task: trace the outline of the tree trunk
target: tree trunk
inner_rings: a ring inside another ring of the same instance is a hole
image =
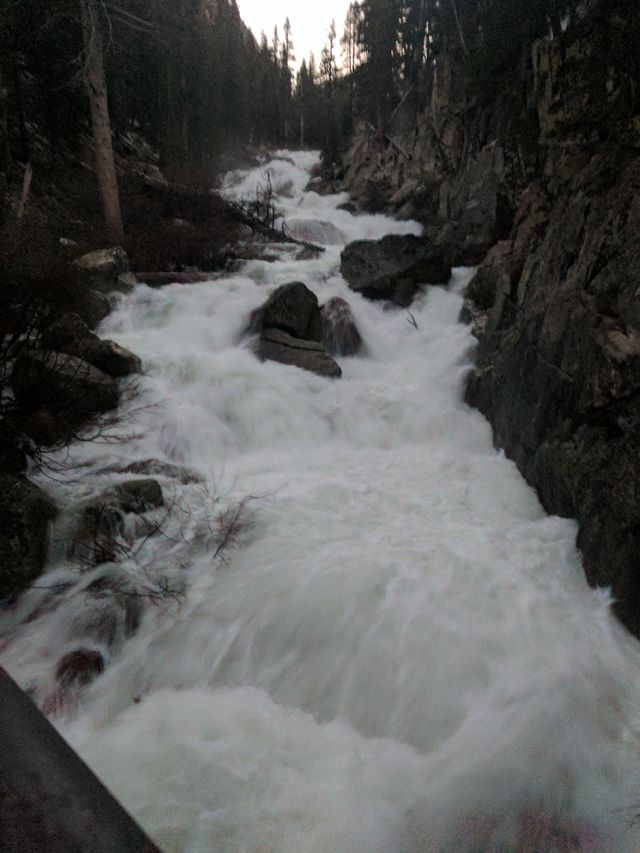
[[[125,240],[113,150],[111,126],[109,114],[107,86],[104,69],[103,43],[99,24],[91,0],[81,0],[81,6],[85,60],[85,84],[90,104],[92,127],[95,151],[96,172],[108,239],[115,244],[122,244]]]
[[[451,0],[451,3],[454,15],[459,38],[464,53],[467,58],[469,58],[470,54],[466,41],[464,33],[459,16],[456,3],[456,0]]]

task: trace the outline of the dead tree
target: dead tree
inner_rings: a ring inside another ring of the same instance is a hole
[[[96,172],[108,239],[115,244],[122,244],[125,239],[113,149],[111,125],[108,104],[108,95],[104,64],[104,49],[99,17],[93,0],[81,0],[81,9],[84,51],[85,56],[84,73],[84,81],[90,104],[91,120],[95,151]]]

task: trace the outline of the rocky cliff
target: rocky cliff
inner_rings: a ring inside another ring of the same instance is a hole
[[[430,79],[408,95],[394,116],[384,145],[363,129],[350,152],[344,185],[362,205],[392,208],[398,215],[421,218],[432,241],[450,246],[459,262],[474,263],[484,258],[468,292],[466,317],[474,319],[479,345],[466,390],[467,401],[481,410],[492,423],[496,443],[514,460],[549,512],[577,519],[585,572],[592,585],[612,587],[619,616],[634,633],[640,635],[640,224],[640,121],[634,73],[618,62],[600,63],[597,44],[584,35],[537,42],[494,95],[471,97],[462,72],[445,56]]]

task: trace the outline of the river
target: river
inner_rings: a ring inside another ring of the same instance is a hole
[[[0,617],[0,663],[45,706],[58,657],[92,637],[109,665],[72,708],[53,715],[59,729],[167,853],[469,853],[473,851],[634,851],[640,847],[640,831],[633,822],[640,803],[639,646],[614,620],[607,591],[589,589],[575,547],[575,523],[547,516],[513,464],[493,448],[488,422],[462,402],[461,390],[475,343],[469,328],[457,322],[470,270],[457,269],[448,287],[430,287],[407,312],[361,299],[340,278],[340,245],[333,244],[317,259],[301,260],[285,246],[276,262],[250,261],[240,271],[207,283],[151,289],[142,284],[121,301],[99,330],[140,355],[146,367],[118,428],[127,440],[79,443],[55,458],[55,472],[40,478],[70,512],[59,524],[49,572],[16,610]],[[81,575],[62,544],[75,505],[126,476],[113,471],[148,458],[188,466],[201,482],[159,475],[170,509],[159,514],[159,533],[146,539],[132,527],[135,553],[122,554],[119,569],[143,580],[162,578],[176,596],[146,604],[139,630],[130,638],[101,641],[88,616],[87,584],[117,568],[101,566]],[[244,334],[250,314],[279,284],[303,280],[321,300],[340,295],[350,303],[367,350],[362,356],[339,359],[344,378],[330,381],[285,365],[257,361]],[[304,234],[339,243],[333,224],[347,241],[420,231],[420,225],[338,209],[346,195],[321,196],[305,189],[317,156],[307,152],[279,152],[268,165],[227,177],[227,195],[251,197],[269,169],[278,207],[287,221],[302,219]],[[225,550],[213,556],[230,520],[235,522]]]

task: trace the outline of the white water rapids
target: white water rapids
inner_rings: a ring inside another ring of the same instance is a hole
[[[588,589],[574,545],[575,524],[547,516],[513,465],[493,449],[489,424],[460,400],[473,342],[469,329],[457,322],[467,270],[457,270],[448,288],[432,287],[411,306],[417,329],[404,312],[366,301],[348,289],[339,272],[340,245],[332,245],[316,260],[251,261],[242,271],[208,283],[154,290],[142,285],[121,300],[100,331],[142,356],[145,367],[123,444],[79,444],[71,448],[63,474],[45,484],[67,506],[129,477],[112,470],[149,457],[189,466],[207,485],[159,477],[173,510],[162,526],[122,567],[186,581],[187,595],[181,603],[147,607],[139,630],[130,640],[100,645],[108,668],[56,725],[167,853],[470,853],[474,851],[634,851],[640,847],[640,832],[633,823],[640,801],[638,644],[614,622],[607,593]],[[250,313],[281,283],[303,280],[322,301],[340,295],[352,305],[367,355],[340,359],[344,378],[330,381],[288,366],[257,361],[243,336]],[[62,554],[56,553],[43,583],[73,582],[72,587],[53,599],[41,588],[25,595],[17,609],[0,617],[0,664],[44,702],[60,656],[86,642],[87,583],[109,570],[105,565],[82,575]],[[290,152],[269,163],[278,206],[288,219],[333,224],[347,240],[421,231],[418,225],[336,209],[347,198],[304,191],[316,156]],[[214,561],[216,518],[252,495],[236,545]],[[228,193],[254,197],[261,169],[233,176]]]

